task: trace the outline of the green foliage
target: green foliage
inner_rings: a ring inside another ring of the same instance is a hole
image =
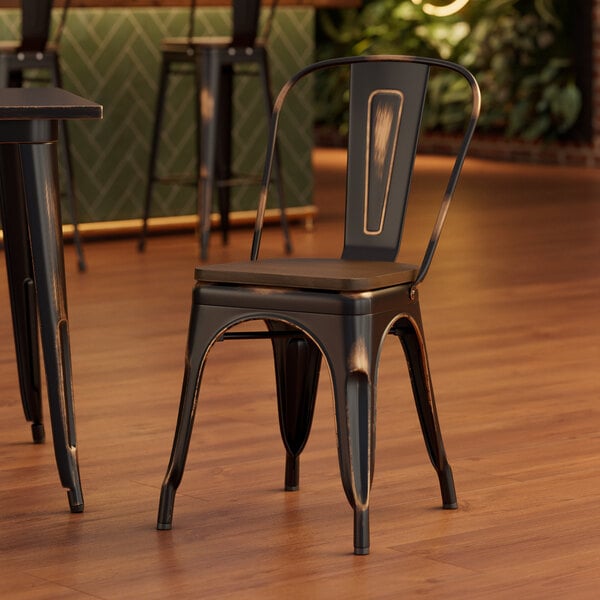
[[[566,136],[578,117],[581,107],[581,94],[574,81],[570,44],[570,32],[563,27],[565,5],[555,0],[472,0],[456,14],[446,17],[437,17],[426,14],[421,3],[410,0],[367,0],[361,9],[332,11],[319,11],[318,53],[320,59],[338,56],[380,54],[410,54],[443,58],[463,64],[475,74],[482,91],[482,113],[479,126],[480,130],[526,140],[554,139]],[[426,129],[451,133],[463,125],[464,119],[461,106],[469,90],[450,75],[433,73],[425,122]],[[324,76],[318,87],[318,117],[323,124],[335,124],[343,133],[346,103],[335,99],[335,92],[342,82],[329,75]]]

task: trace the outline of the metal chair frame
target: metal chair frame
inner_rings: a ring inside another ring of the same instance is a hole
[[[285,489],[296,490],[299,483],[299,458],[310,433],[321,358],[325,357],[333,383],[340,470],[344,490],[354,513],[354,553],[369,553],[369,503],[375,453],[375,422],[378,363],[384,339],[390,334],[399,338],[406,356],[416,406],[428,454],[438,476],[444,508],[457,508],[455,488],[437,417],[420,310],[418,289],[429,270],[480,110],[480,91],[474,78],[464,67],[442,60],[401,56],[370,56],[327,60],[303,69],[284,86],[275,102],[250,262],[198,266],[193,297],[180,408],[171,457],[162,488],[157,525],[160,530],[171,528],[175,495],[183,475],[206,358],[211,347],[219,340],[270,337],[273,345],[281,433],[286,451]],[[281,258],[260,260],[258,256],[280,113],[288,93],[301,79],[314,72],[344,65],[350,68],[350,110],[344,247],[340,259]],[[451,70],[464,78],[472,91],[472,107],[429,241],[420,266],[395,262],[399,250],[428,79],[431,67]],[[245,321],[265,321],[268,331],[228,332],[231,328]]]

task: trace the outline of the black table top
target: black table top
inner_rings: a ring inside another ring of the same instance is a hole
[[[41,88],[0,88],[0,120],[35,120],[84,119],[101,119],[103,115],[103,106],[85,99],[65,90],[57,88],[39,87]]]

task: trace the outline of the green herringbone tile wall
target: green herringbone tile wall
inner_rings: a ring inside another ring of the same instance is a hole
[[[157,88],[160,56],[159,45],[162,37],[185,35],[187,28],[187,9],[71,9],[61,43],[61,54],[65,88],[104,105],[105,116],[102,122],[74,122],[70,125],[81,222],[106,221],[137,218],[141,216]],[[304,88],[282,117],[281,151],[288,205],[310,205],[312,192],[311,159],[312,136],[310,90]],[[269,47],[274,94],[289,76],[313,60],[314,50],[314,11],[310,9],[280,9],[273,24]],[[260,172],[264,159],[266,121],[257,79],[240,78],[234,98],[234,170],[241,172]],[[192,79],[182,76],[171,88],[159,161],[162,172],[193,172],[195,163]],[[177,186],[157,186],[152,212],[153,216],[185,215],[196,213],[194,189]],[[230,29],[228,8],[198,10],[197,33],[209,35],[226,35]],[[0,11],[0,39],[19,39],[19,12],[12,10]],[[232,194],[232,210],[242,210],[256,207],[258,188],[239,188]]]

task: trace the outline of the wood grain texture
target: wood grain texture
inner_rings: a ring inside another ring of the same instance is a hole
[[[393,264],[376,261],[362,261],[315,258],[294,258],[286,257],[281,259],[273,258],[264,260],[227,263],[220,265],[211,265],[201,266],[196,269],[196,279],[201,282],[224,283],[240,283],[288,288],[345,291],[361,291],[378,289],[413,282],[417,273],[417,266],[400,263]]]
[[[45,120],[68,119],[102,119],[103,107],[96,103],[59,88],[46,88],[6,88],[0,89],[0,119],[7,120],[24,120],[41,119]]]
[[[155,531],[159,489],[168,460],[177,410],[197,243],[192,235],[156,237],[142,255],[130,239],[86,244],[89,273],[78,274],[71,245],[66,250],[78,440],[86,513],[71,515],[57,477],[51,444],[32,446],[20,406],[4,272],[0,277],[5,317],[0,323],[0,507],[2,512],[0,597],[22,600],[66,598],[131,599],[180,598],[229,599],[568,598],[596,598],[600,580],[600,404],[600,267],[600,171],[506,164],[472,160],[467,163],[432,269],[421,290],[421,302],[440,420],[457,485],[459,510],[441,511],[437,482],[423,446],[400,345],[392,337],[385,343],[381,363],[378,401],[378,440],[371,515],[372,553],[367,557],[352,556],[352,512],[345,499],[338,474],[331,394],[327,371],[322,374],[313,430],[302,459],[300,491],[283,493],[284,454],[278,431],[272,359],[268,341],[223,342],[210,351],[188,465],[176,502],[172,531]],[[304,256],[337,255],[341,248],[342,157],[338,151],[316,151],[316,203],[321,211],[313,231],[293,229],[296,253]],[[419,159],[401,259],[417,263],[440,197],[430,195],[448,161],[444,158]],[[227,249],[214,237],[210,255],[213,262],[245,259],[249,254],[251,231],[237,228]],[[268,227],[264,237],[264,257],[283,255],[280,229]]]

